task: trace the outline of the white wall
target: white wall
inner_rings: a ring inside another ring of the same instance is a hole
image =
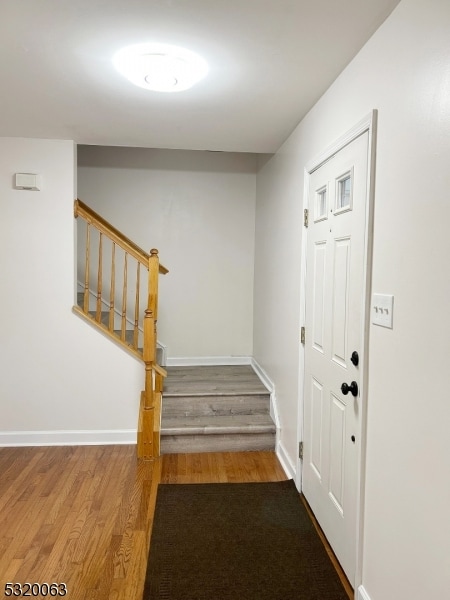
[[[148,252],[152,246],[158,248],[161,261],[171,272],[160,279],[160,303],[158,327],[158,339],[166,345],[169,359],[203,357],[249,357],[253,352],[253,283],[256,173],[256,156],[248,154],[79,146],[78,151],[78,196]]]
[[[257,184],[254,355],[276,383],[282,429],[282,446],[294,465],[296,461],[296,426],[298,383],[300,274],[302,223],[303,167],[374,108],[379,110],[374,227],[373,291],[395,294],[394,330],[371,326],[370,334],[367,464],[362,581],[369,600],[419,600],[448,597],[450,586],[450,461],[448,449],[449,399],[450,315],[449,311],[450,283],[447,259],[450,254],[448,227],[450,220],[450,3],[446,0],[404,0],[291,135],[274,158],[261,168]]]
[[[74,233],[73,203],[75,192],[75,165],[74,144],[70,141],[0,138],[0,266],[2,293],[1,297],[0,418],[0,443],[55,443],[101,441],[135,441],[140,391],[143,387],[143,369],[141,363],[109,341],[72,313],[74,301]],[[13,188],[13,175],[17,172],[29,172],[42,174],[42,191],[20,191]]]

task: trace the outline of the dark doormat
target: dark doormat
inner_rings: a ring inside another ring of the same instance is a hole
[[[349,600],[346,593],[301,500],[292,480],[272,483],[176,484],[159,484],[143,600]]]

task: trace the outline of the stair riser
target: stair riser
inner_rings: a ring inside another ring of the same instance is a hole
[[[268,414],[270,410],[270,398],[268,394],[261,394],[263,395],[221,396],[183,397],[169,397],[163,396],[162,411],[163,417],[188,416],[208,416],[248,414]]]
[[[161,454],[178,453],[221,452],[257,451],[268,450],[273,450],[275,447],[275,434],[269,433],[262,433],[264,434],[214,435],[170,436],[161,436]]]

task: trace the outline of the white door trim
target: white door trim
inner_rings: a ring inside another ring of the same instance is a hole
[[[362,301],[362,312],[364,321],[363,342],[364,349],[361,364],[360,380],[361,398],[363,399],[361,415],[361,435],[360,454],[358,458],[359,472],[359,495],[357,501],[357,523],[356,574],[354,582],[350,582],[356,591],[362,582],[362,565],[364,501],[366,448],[368,385],[368,361],[369,323],[372,264],[372,241],[374,194],[375,156],[377,111],[374,110],[364,118],[315,158],[307,163],[304,170],[303,209],[309,209],[309,182],[311,174],[338,152],[362,134],[368,131],[369,139],[369,146],[366,201],[365,244],[364,250],[367,258],[364,270],[364,287],[365,291]],[[305,355],[304,346],[300,344],[298,419],[298,442],[303,441],[303,419],[304,397],[303,385],[305,373]],[[300,323],[304,325],[306,314],[306,277],[307,255],[307,228],[303,228],[302,243]],[[302,468],[301,459],[297,460],[297,489],[302,490]]]

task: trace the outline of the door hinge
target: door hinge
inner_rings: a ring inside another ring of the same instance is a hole
[[[307,228],[309,224],[309,211],[308,209],[304,209],[304,226]]]
[[[303,441],[300,441],[299,444],[299,459],[303,460]]]
[[[300,339],[302,344],[305,344],[305,328],[303,325],[301,328],[301,334]]]

